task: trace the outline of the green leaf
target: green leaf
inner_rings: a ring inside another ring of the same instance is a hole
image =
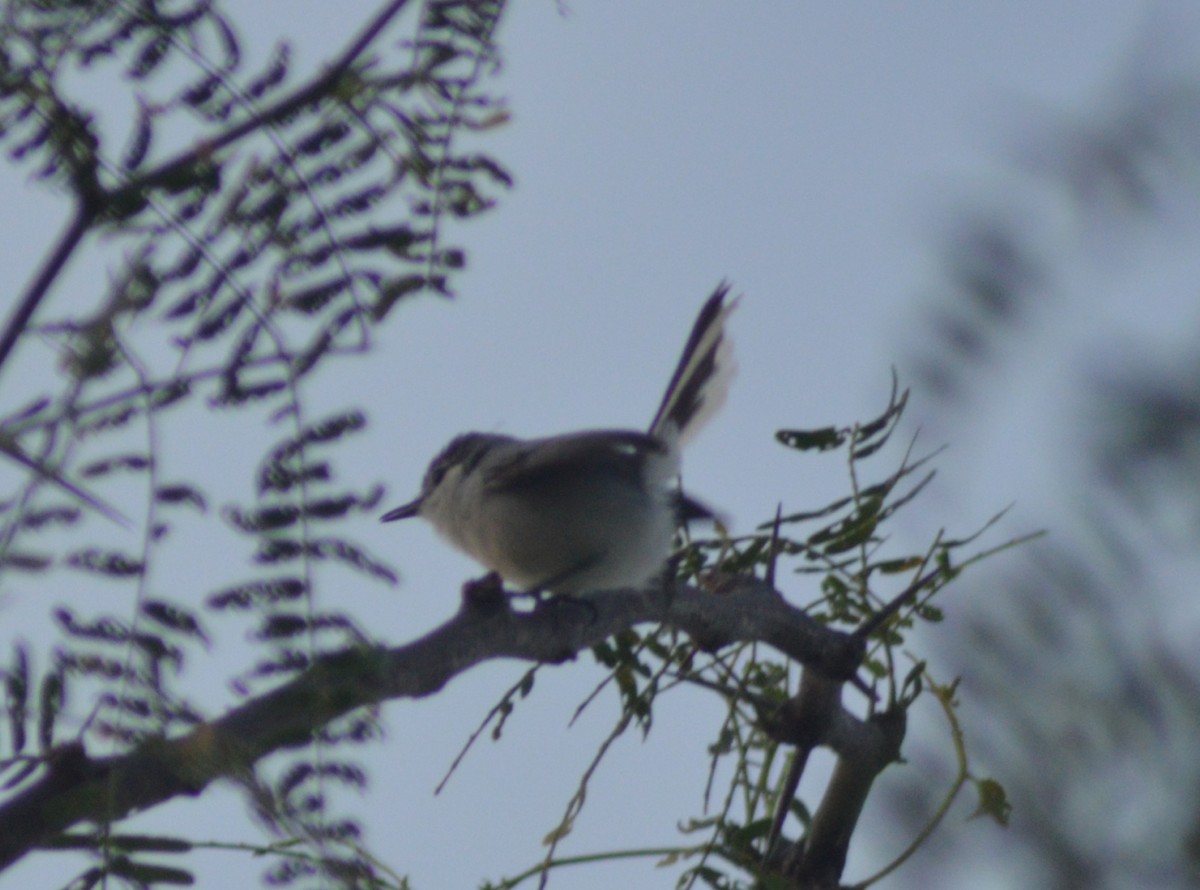
[[[944,612],[938,607],[927,603],[920,606],[915,610],[917,615],[923,619],[932,623],[937,623],[944,620]]]
[[[6,708],[9,718],[13,752],[19,753],[24,749],[26,742],[25,724],[26,720],[29,682],[28,651],[25,645],[18,645],[14,654],[13,665],[5,674],[6,698]]]
[[[183,838],[134,834],[116,834],[108,835],[67,833],[44,841],[46,848],[99,850],[105,847],[129,851],[151,851],[165,853],[183,853],[193,850],[193,843]]]
[[[728,833],[727,837],[729,845],[739,849],[749,849],[755,839],[765,837],[769,834],[773,820],[771,816],[751,822],[744,826],[740,826]]]
[[[988,778],[975,781],[976,789],[979,796],[979,804],[977,808],[967,819],[973,819],[985,816],[990,817],[1000,825],[1004,827],[1008,826],[1012,807],[1008,800],[1004,787],[995,780]]]
[[[923,557],[917,556],[906,557],[883,561],[875,565],[875,569],[884,574],[898,574],[914,570],[920,567],[924,561]]]
[[[814,430],[780,430],[775,433],[776,440],[785,446],[797,450],[806,450],[829,451],[838,447],[846,440],[847,432],[831,426]]]
[[[194,877],[190,872],[180,869],[158,865],[133,861],[124,857],[112,859],[109,866],[110,873],[147,885],[158,883],[182,886],[189,886],[195,883]]]
[[[40,689],[38,728],[40,751],[49,752],[53,746],[53,732],[55,722],[65,703],[66,693],[64,676],[61,667],[48,674],[43,680]]]

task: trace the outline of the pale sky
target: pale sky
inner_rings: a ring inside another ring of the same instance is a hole
[[[692,491],[731,514],[734,531],[747,532],[776,508],[814,508],[846,492],[843,466],[786,452],[772,441],[775,429],[849,423],[876,415],[886,403],[891,374],[921,349],[925,309],[939,280],[938,248],[951,210],[1006,191],[1011,146],[1056,114],[1081,115],[1122,76],[1145,35],[1191,4],[1081,0],[972,3],[932,0],[909,6],[869,3],[570,2],[564,16],[550,0],[515,3],[499,35],[505,61],[496,90],[508,96],[513,120],[483,145],[515,174],[516,186],[488,217],[451,232],[469,251],[453,303],[426,297],[396,309],[370,358],[339,364],[310,395],[315,406],[337,404],[353,391],[372,421],[352,476],[361,490],[382,475],[393,505],[414,495],[428,461],[450,437],[469,428],[531,436],[598,426],[644,427],[651,417],[697,308],[719,280],[728,277],[744,298],[731,324],[740,369],[727,405],[685,457],[685,477]],[[519,706],[500,743],[482,740],[438,799],[431,792],[464,740],[525,665],[493,663],[471,671],[433,699],[385,706],[386,741],[362,752],[372,781],[361,808],[373,849],[420,888],[473,887],[532,865],[617,709],[604,697],[569,731],[573,708],[603,676],[588,656],[577,662],[542,671],[533,697]],[[992,542],[1042,526],[1067,485],[1050,456],[1062,431],[1046,419],[1068,409],[1070,384],[1112,337],[1179,337],[1175,318],[1196,311],[1163,290],[1151,309],[1090,291],[1120,280],[1131,260],[1118,254],[1062,283],[1063,301],[1043,309],[1046,349],[986,372],[1010,382],[969,417],[935,420],[929,447],[950,443],[939,485],[896,533],[901,545],[920,547],[939,526],[967,533],[1012,501],[1018,504]],[[622,738],[593,781],[587,806],[561,855],[673,843],[676,823],[698,813],[720,702],[693,692],[664,699],[649,739]],[[478,569],[417,523],[384,526],[365,521],[356,534],[403,573],[394,591],[331,575],[325,598],[360,615],[379,638],[401,644],[447,619],[457,606],[458,586]],[[297,74],[337,50],[371,4],[293,1],[236,4],[247,42],[261,55],[277,34],[295,41]],[[0,259],[3,281],[24,282],[57,223],[55,198],[6,172],[0,218],[11,246]],[[178,801],[131,825],[232,841],[245,809],[232,795],[208,793],[198,801]],[[921,825],[883,824],[869,805],[844,878],[852,882],[887,862]],[[674,877],[638,860],[557,873],[552,887],[672,887]],[[1020,865],[998,856],[967,870],[948,862],[946,875],[997,888],[1030,886]],[[172,443],[198,459],[242,450],[216,419]],[[969,799],[944,824],[964,849],[994,850],[996,827],[965,820]],[[259,868],[240,854],[204,856],[206,886]],[[33,856],[5,876],[4,886],[50,886],[45,859]],[[1078,226],[1066,219],[1047,222],[1048,238],[1074,245]],[[1018,449],[994,431],[1014,425],[1029,432]],[[917,393],[909,429],[936,410]],[[215,675],[205,701],[234,702]],[[250,477],[228,468],[221,483],[239,491]],[[1085,324],[1063,332],[1081,305],[1096,306]],[[785,589],[795,602],[814,595],[800,579]],[[884,886],[907,887],[903,871]],[[212,545],[196,539],[197,560]]]

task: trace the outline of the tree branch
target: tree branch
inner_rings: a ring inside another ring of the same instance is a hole
[[[394,698],[419,698],[436,692],[457,674],[491,659],[510,658],[539,662],[561,661],[635,624],[658,621],[690,633],[701,645],[712,646],[739,640],[762,641],[835,681],[853,674],[863,655],[862,641],[814,621],[762,581],[736,577],[715,593],[684,585],[656,592],[614,591],[549,601],[529,612],[512,612],[505,599],[468,596],[455,617],[419,640],[396,648],[360,648],[327,655],[293,680],[178,738],[148,740],[126,755],[91,759],[79,744],[56,749],[46,761],[47,773],[0,809],[0,870],[82,821],[108,823],[182,795],[199,795],[212,781],[243,771],[272,751],[308,745],[317,729],[358,707]]]
[[[60,237],[55,247],[13,312],[0,337],[0,370],[2,370],[13,348],[53,283],[80,242],[95,218],[95,211],[82,202],[76,209],[66,229]]]
[[[333,88],[394,18],[408,5],[409,0],[391,0],[362,30],[346,49],[316,78],[218,134],[203,140],[195,147],[127,181],[107,195],[109,202],[120,204],[129,197],[150,189],[163,186],[210,158],[218,151],[265,127],[290,117],[304,107],[329,96]]]
[[[820,803],[815,811],[806,837],[784,861],[783,872],[800,887],[837,887],[845,866],[849,845],[870,790],[877,776],[891,763],[897,760],[906,730],[906,711],[898,707],[872,716],[855,731],[844,725],[838,730],[840,744],[836,746],[838,757],[833,773]]]

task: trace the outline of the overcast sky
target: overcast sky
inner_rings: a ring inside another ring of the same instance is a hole
[[[513,120],[485,146],[516,175],[516,187],[490,216],[452,232],[470,256],[454,302],[428,297],[397,309],[370,359],[344,363],[310,396],[331,405],[355,391],[373,422],[357,478],[363,487],[382,474],[395,504],[415,494],[427,462],[451,436],[470,429],[534,436],[595,426],[643,427],[650,419],[698,306],[722,277],[746,296],[731,323],[740,369],[726,408],[686,455],[685,476],[691,491],[729,512],[739,533],[771,515],[780,499],[792,510],[816,507],[846,490],[842,465],[788,454],[771,440],[776,428],[848,423],[875,415],[885,406],[892,368],[910,361],[940,275],[937,250],[952,209],[1005,190],[1008,147],[1049,118],[1082,114],[1124,76],[1140,45],[1192,5],[1101,0],[880,3],[570,2],[564,15],[550,0],[515,3],[500,31],[504,62],[497,89],[509,98]],[[569,731],[572,709],[603,674],[588,658],[541,673],[535,696],[520,707],[499,744],[481,743],[440,798],[431,792],[465,738],[525,666],[504,664],[475,669],[432,700],[387,705],[389,738],[367,754],[372,784],[365,802],[373,847],[418,887],[469,887],[522,870],[537,860],[595,746],[615,718],[615,701],[603,698]],[[1168,338],[1185,305],[1166,303],[1149,312],[1114,299],[1066,339],[1053,314],[1078,318],[1079,303],[1046,310],[1054,346],[1017,366],[992,369],[1016,380],[1003,397],[927,445],[951,444],[940,486],[898,535],[916,547],[940,526],[968,532],[1014,499],[1018,505],[994,540],[1039,526],[1062,485],[1039,450],[1055,448],[1057,431],[1044,418],[1067,405],[1064,389],[1109,331]],[[595,778],[586,809],[562,854],[673,843],[677,821],[697,814],[720,705],[700,694],[664,701],[648,742],[625,737]],[[382,640],[410,640],[453,614],[459,583],[478,569],[419,524],[363,525],[361,536],[404,575],[398,590],[347,588],[340,594]],[[372,4],[292,0],[236,4],[243,32],[260,58],[277,35],[295,41],[298,73],[334,54]],[[7,172],[0,215],[10,245],[0,258],[3,281],[25,281],[64,211],[53,197]],[[174,803],[142,823],[157,830],[172,820],[212,839],[231,839],[243,809],[237,800]],[[854,842],[847,880],[867,875],[901,849],[921,825],[885,825],[868,813],[867,829]],[[640,863],[588,867],[553,878],[560,888],[668,887],[673,879]],[[1123,275],[1120,256],[1063,289],[1069,294]],[[45,885],[36,856],[6,875],[5,887]],[[994,887],[1023,887],[1029,877],[998,860],[986,865]],[[197,455],[220,456],[225,446],[217,425],[189,440]],[[206,859],[216,872],[242,876],[255,865],[236,853]],[[989,443],[998,424],[1029,429],[1024,449]],[[964,823],[965,808],[943,830],[982,836],[998,830],[983,822]],[[800,580],[786,591],[798,602],[813,595]],[[917,396],[914,421],[932,409]],[[218,685],[212,701],[233,699]]]

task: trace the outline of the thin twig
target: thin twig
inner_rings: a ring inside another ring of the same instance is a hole
[[[0,370],[2,370],[17,341],[26,328],[44,297],[95,219],[95,211],[82,204],[76,209],[66,229],[60,237],[56,246],[18,304],[0,337]]]

